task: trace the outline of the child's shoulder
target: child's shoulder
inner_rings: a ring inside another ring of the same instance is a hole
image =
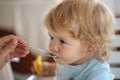
[[[88,66],[89,64],[92,68],[93,66],[93,69],[100,69],[98,68],[103,69],[103,68],[106,69],[110,69],[110,66],[108,62],[106,61],[101,61],[103,62],[96,60],[98,59],[92,59],[88,62]]]
[[[89,65],[85,68],[88,68],[88,76],[87,74],[88,77],[86,78],[93,78],[93,80],[96,79],[94,80],[99,79],[100,79],[102,76],[103,80],[113,80],[114,76],[111,71],[109,64],[110,63],[105,62],[107,61],[101,62],[95,59],[93,59],[87,64]],[[90,80],[92,79],[87,79]]]
[[[110,66],[108,62],[104,61],[105,62],[101,62],[95,59],[91,59],[87,64],[86,68],[92,69],[90,70],[93,71],[99,71],[100,70],[105,71],[109,71],[110,70]]]

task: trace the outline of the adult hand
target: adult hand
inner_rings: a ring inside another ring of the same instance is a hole
[[[25,46],[21,46],[24,45],[26,45],[26,42],[22,39],[16,36],[12,35],[10,35],[0,38],[0,71],[2,69],[5,64],[13,58],[18,57],[25,57],[29,52],[29,48]],[[23,45],[19,45],[19,43],[21,44]]]

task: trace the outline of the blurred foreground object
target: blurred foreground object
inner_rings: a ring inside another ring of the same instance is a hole
[[[37,56],[37,58],[35,60],[33,65],[35,70],[38,75],[42,74],[43,73],[42,64],[42,57],[41,56]]]

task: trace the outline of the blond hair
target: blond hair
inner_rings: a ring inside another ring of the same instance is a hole
[[[114,19],[113,15],[109,9],[102,3],[97,0],[63,0],[61,3],[52,9],[50,11],[45,18],[45,24],[47,27],[47,28],[52,30],[56,32],[67,32],[69,33],[71,37],[85,40],[88,44],[89,43],[94,50],[97,55],[96,59],[97,58],[99,60],[107,60],[109,56],[110,47],[109,46],[112,41],[113,40],[111,35],[114,33],[113,27]]]

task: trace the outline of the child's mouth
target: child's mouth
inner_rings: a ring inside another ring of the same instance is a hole
[[[57,58],[59,57],[51,53],[48,53],[48,56],[51,57]]]

